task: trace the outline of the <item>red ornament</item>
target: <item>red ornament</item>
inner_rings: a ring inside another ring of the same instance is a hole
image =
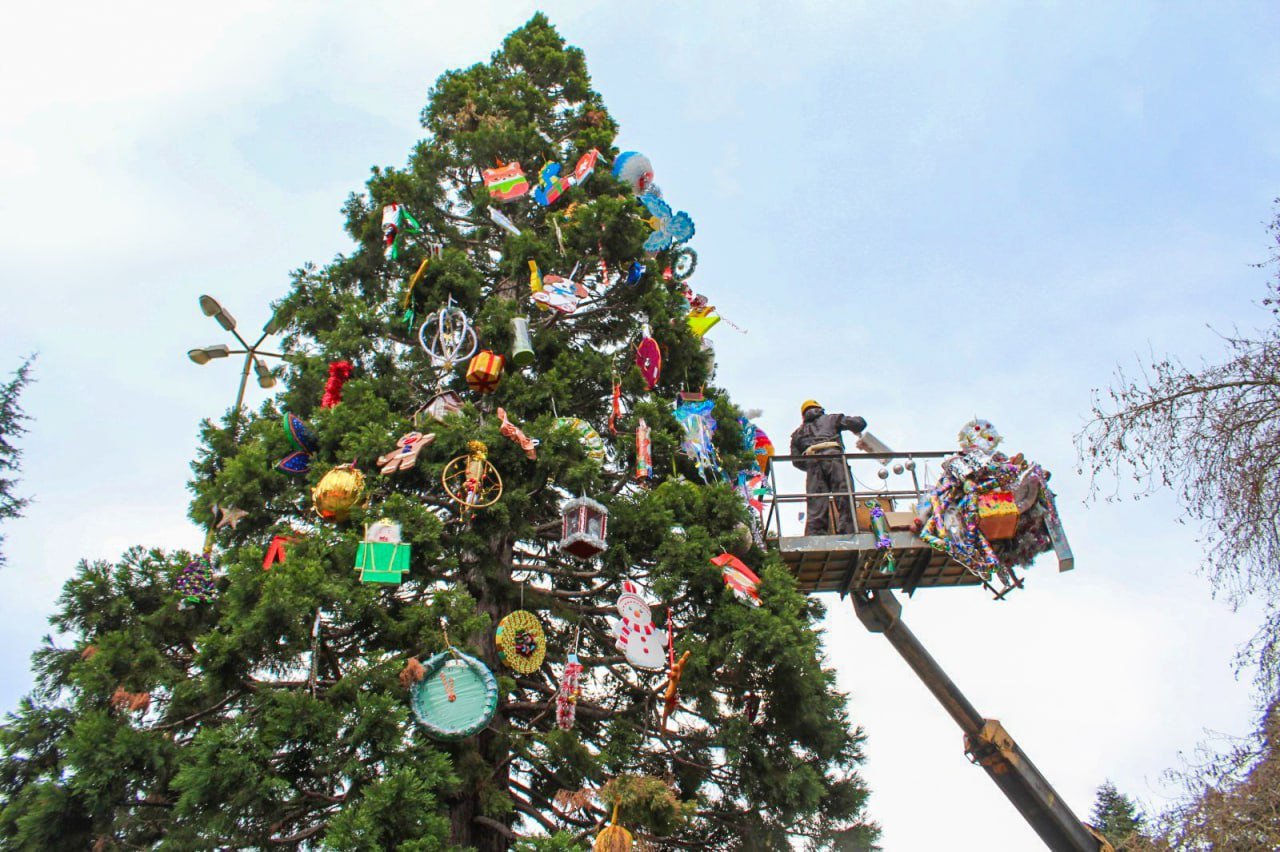
[[[653,390],[656,386],[660,377],[662,360],[661,351],[656,341],[646,333],[638,346],[635,358],[635,362],[640,369],[648,389]]]
[[[274,535],[270,542],[263,561],[263,570],[269,570],[273,564],[284,564],[287,555],[286,545],[297,541],[297,537],[292,535]]]
[[[343,385],[351,376],[353,369],[352,363],[346,361],[330,362],[329,373],[321,403],[321,408],[329,408],[337,406],[341,402]]]
[[[611,409],[608,425],[611,435],[618,435],[617,422],[621,415],[621,383],[615,375],[613,383]]]

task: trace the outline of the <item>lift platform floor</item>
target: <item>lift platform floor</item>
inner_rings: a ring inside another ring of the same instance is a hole
[[[846,536],[814,536],[782,537],[778,541],[780,555],[797,581],[798,588],[806,592],[839,592],[842,596],[852,591],[891,589],[901,589],[909,594],[919,588],[983,585],[983,580],[945,554],[932,548],[911,532],[891,532],[896,569],[893,573],[882,573],[886,552],[876,547],[876,537],[869,532]]]

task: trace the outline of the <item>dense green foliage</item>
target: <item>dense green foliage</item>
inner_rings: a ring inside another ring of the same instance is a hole
[[[526,200],[503,208],[524,232],[515,237],[491,224],[479,168],[519,160],[532,176],[543,161],[572,164],[593,147],[613,159],[616,127],[590,83],[583,57],[539,15],[508,37],[491,62],[441,76],[421,117],[427,133],[404,169],[375,169],[366,193],[351,196],[344,209],[357,249],[323,268],[305,267],[278,309],[287,322],[285,392],[237,426],[207,424],[194,470],[191,518],[205,524],[214,504],[244,508],[248,517],[217,532],[218,595],[210,604],[182,605],[172,583],[190,556],[133,550],[117,564],[85,564],[65,588],[54,623],[71,641],[35,654],[39,688],[0,732],[0,836],[17,848],[333,847],[347,849],[578,849],[598,830],[617,801],[619,821],[643,839],[720,849],[785,848],[798,837],[816,848],[871,842],[877,830],[865,820],[860,740],[819,654],[818,604],[799,593],[776,558],[757,548],[740,551],[763,579],[759,609],[735,600],[708,558],[743,545],[744,502],[728,483],[703,484],[684,455],[669,401],[682,389],[703,389],[716,400],[718,453],[731,473],[751,465],[733,404],[712,382],[712,360],[682,319],[683,298],[656,274],[670,258],[644,258],[647,213],[604,166],[548,209]],[[483,347],[510,353],[512,316],[531,316],[537,362],[525,371],[508,370],[496,393],[484,398],[467,390],[463,365],[436,371],[401,319],[407,281],[424,257],[424,240],[409,239],[399,261],[384,258],[380,210],[391,201],[403,204],[444,247],[410,295],[419,319],[452,298],[471,316]],[[444,650],[443,619],[453,642],[499,674],[500,711],[480,734],[452,744],[432,739],[413,721],[400,673],[407,659]],[[658,725],[665,674],[637,671],[616,650],[606,622],[625,578],[642,584],[661,628],[671,607],[678,652],[691,651],[670,729]],[[483,440],[506,488],[499,503],[464,519],[440,488],[441,469],[473,439]],[[412,567],[401,586],[362,585],[352,565],[364,525],[384,516],[401,523]],[[548,631],[548,660],[537,673],[518,677],[499,663],[492,634],[498,618],[522,606],[537,613]],[[390,449],[437,387],[455,388],[467,401],[460,413],[418,424],[437,436],[412,471],[380,478],[373,460]],[[558,552],[560,504],[577,493],[591,495],[609,507],[609,550],[589,563]],[[365,469],[372,494],[343,524],[321,523],[312,512],[310,490],[332,466],[355,459]],[[572,316],[541,312],[528,302],[528,261],[565,276],[576,266],[596,293]],[[279,420],[285,409],[311,422],[321,443],[307,477],[291,477],[273,468],[290,449]],[[584,690],[573,731],[556,728],[554,696],[566,656],[580,632]],[[665,354],[662,381],[650,394],[631,358],[645,322]],[[652,427],[654,482],[642,488],[633,476],[635,422],[642,415]],[[572,430],[555,425],[556,415],[583,418],[606,436],[606,460],[592,460]],[[342,358],[356,367],[337,407],[319,407],[329,363]],[[497,405],[540,443],[535,461],[499,432]],[[261,567],[271,535],[298,532],[284,564]],[[606,429],[615,370],[628,408],[615,437]],[[588,788],[598,795],[574,810],[555,805],[557,794]],[[633,286],[615,279],[637,259],[650,270]],[[149,708],[130,710],[111,699],[149,693]]]

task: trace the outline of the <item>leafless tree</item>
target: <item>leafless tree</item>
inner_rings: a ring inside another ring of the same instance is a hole
[[[1076,440],[1082,465],[1092,476],[1093,496],[1117,497],[1126,490],[1119,484],[1131,476],[1137,497],[1167,488],[1176,491],[1188,520],[1201,526],[1205,551],[1204,568],[1216,590],[1236,605],[1253,598],[1264,604],[1264,623],[1241,653],[1240,663],[1257,662],[1259,694],[1272,697],[1280,688],[1280,436],[1280,274],[1261,305],[1270,310],[1269,324],[1253,333],[1234,332],[1225,336],[1225,359],[1193,369],[1175,358],[1154,356],[1134,374],[1119,371],[1111,388],[1095,391],[1091,418]],[[1268,227],[1275,241],[1269,260],[1259,266],[1280,265],[1280,215]]]
[[[1276,517],[1280,506],[1280,273],[1261,304],[1270,311],[1269,324],[1254,332],[1224,335],[1225,357],[1193,369],[1175,358],[1153,356],[1133,374],[1120,371],[1111,387],[1095,392],[1091,418],[1076,439],[1082,465],[1092,476],[1092,496],[1113,499],[1130,490],[1138,497],[1168,488],[1176,492],[1188,520],[1201,526],[1205,551],[1203,567],[1216,589],[1236,605],[1253,598],[1264,606],[1264,623],[1241,653],[1240,662],[1258,664],[1257,687],[1266,698],[1259,726],[1251,736],[1231,741],[1226,748],[1206,747],[1169,776],[1182,786],[1186,796],[1162,815],[1153,836],[1134,836],[1128,848],[1136,850],[1280,849],[1280,523]],[[1258,266],[1280,266],[1280,205],[1269,229],[1274,241],[1269,259]],[[1132,477],[1130,489],[1120,484]]]

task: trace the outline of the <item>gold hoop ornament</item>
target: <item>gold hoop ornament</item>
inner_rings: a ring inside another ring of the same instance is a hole
[[[365,492],[365,481],[362,472],[351,464],[344,464],[333,468],[323,476],[312,492],[315,511],[323,519],[333,521],[345,521],[351,510],[362,502]]]
[[[519,674],[532,674],[542,667],[546,650],[546,636],[540,621],[533,613],[525,610],[517,610],[507,615],[499,622],[495,638],[499,659],[507,666]]]
[[[487,459],[487,446],[481,441],[472,441],[467,443],[468,455],[455,457],[447,463],[441,474],[441,482],[448,496],[465,508],[472,509],[485,508],[494,504],[502,495],[503,487],[500,475],[496,469]]]

